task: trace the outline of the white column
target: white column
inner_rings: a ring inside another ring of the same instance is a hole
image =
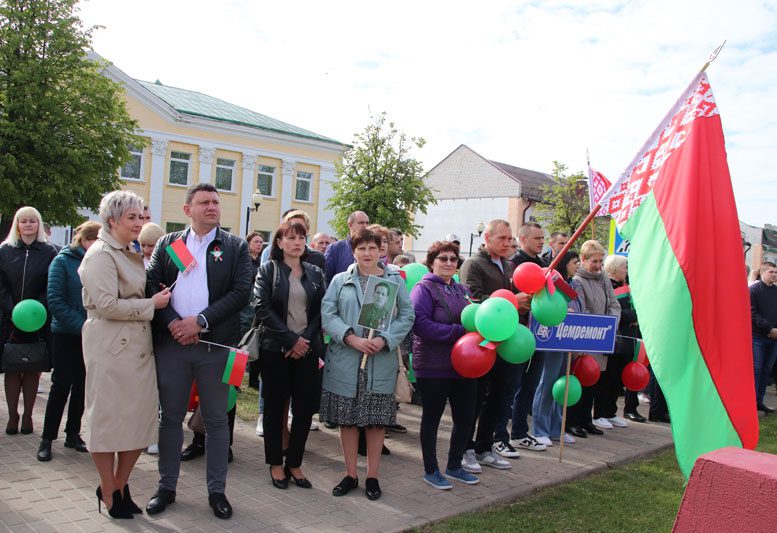
[[[215,153],[215,148],[213,147],[200,145],[199,148],[199,179],[200,183],[211,183],[211,178],[213,158]]]
[[[257,153],[243,153],[242,164],[242,169],[241,208],[240,235],[247,235],[249,229],[246,225],[246,221],[245,214],[248,208],[253,209],[252,200],[252,196],[256,189],[255,176],[255,170],[257,157]]]
[[[152,138],[152,150],[150,188],[148,203],[152,216],[152,221],[161,225],[164,188],[165,170],[165,158],[167,151],[168,139],[160,138]]]
[[[335,171],[335,166],[331,164],[322,164],[320,168],[319,185],[317,221],[317,227],[315,232],[323,232],[334,236],[334,231],[330,224],[333,213],[327,207],[327,203],[334,193],[333,189],[333,185],[336,180]]]
[[[293,173],[296,165],[295,161],[283,159],[282,162],[282,179],[281,196],[280,213],[281,215],[286,211],[290,209],[293,195]]]

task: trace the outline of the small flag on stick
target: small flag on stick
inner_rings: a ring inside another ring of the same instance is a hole
[[[178,239],[166,247],[167,252],[176,265],[180,272],[184,272],[195,263],[195,259],[187,248],[183,239]]]
[[[222,378],[222,383],[230,384],[238,387],[242,385],[242,383],[248,361],[248,352],[231,348],[228,358]]]

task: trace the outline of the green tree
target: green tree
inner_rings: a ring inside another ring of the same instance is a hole
[[[128,144],[143,144],[133,133],[136,123],[127,112],[121,86],[100,74],[105,65],[87,58],[93,28],[84,29],[75,9],[76,0],[0,0],[0,191],[0,213],[7,228],[10,217],[20,206],[31,205],[39,209],[46,221],[59,224],[74,224],[84,219],[78,213],[79,208],[96,209],[104,192],[119,188],[118,170],[129,158]]]
[[[572,174],[567,174],[567,166],[554,160],[552,175],[555,184],[542,187],[543,200],[536,205],[535,215],[541,222],[544,228],[551,232],[559,231],[572,235],[584,220],[590,212],[587,180],[582,171]],[[597,217],[588,227],[577,241],[576,248],[586,240],[592,239],[594,235],[599,242],[606,246],[609,234],[609,221],[602,217]]]
[[[355,135],[354,147],[345,152],[342,162],[336,165],[337,182],[333,185],[334,193],[327,206],[336,213],[332,224],[339,236],[346,236],[348,232],[346,218],[352,211],[363,210],[369,217],[371,222],[398,229],[407,234],[418,235],[419,226],[413,224],[413,214],[418,211],[425,213],[428,205],[436,203],[432,190],[426,186],[423,179],[424,171],[421,163],[409,155],[413,148],[421,149],[425,143],[424,138],[409,137],[397,130],[394,123],[389,121],[385,112],[374,117],[364,131]]]

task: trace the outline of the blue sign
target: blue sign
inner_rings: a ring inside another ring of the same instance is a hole
[[[535,337],[537,351],[548,351],[600,353],[612,353],[615,345],[618,318],[614,316],[573,313],[568,313],[564,321],[559,325],[552,327],[545,326],[537,322],[531,316],[529,327]]]

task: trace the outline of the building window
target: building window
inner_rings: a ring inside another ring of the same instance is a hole
[[[120,176],[123,179],[140,181],[141,179],[143,154],[143,148],[136,146],[130,146],[128,147],[131,157],[131,159],[121,167]]]
[[[274,197],[274,187],[275,167],[260,165],[257,174],[257,189],[263,196]]]
[[[228,191],[232,191],[233,176],[235,164],[235,160],[217,158],[217,162],[215,183],[215,187],[220,190]]]
[[[183,152],[171,151],[170,160],[169,184],[188,186],[189,182],[189,171],[191,154]]]
[[[295,196],[295,200],[299,201],[310,202],[311,200],[312,178],[312,173],[307,172],[297,171],[297,176]]]
[[[186,224],[184,223],[172,222],[167,222],[166,225],[166,232],[168,233],[180,231],[184,230],[186,228]]]

